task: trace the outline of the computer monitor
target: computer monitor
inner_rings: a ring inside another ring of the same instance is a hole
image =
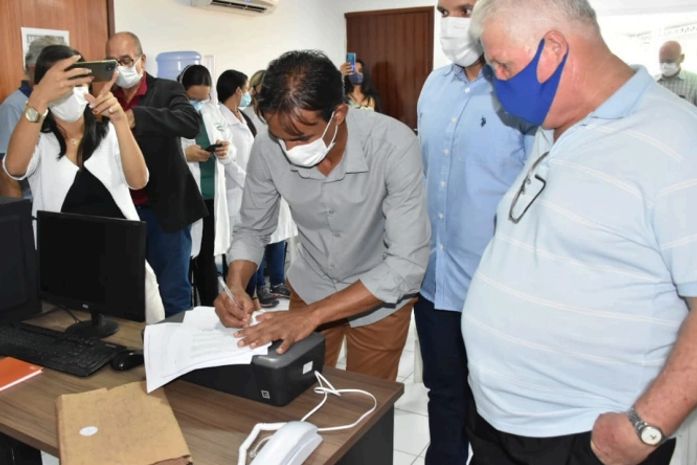
[[[13,323],[27,318],[41,311],[39,296],[37,261],[32,224],[31,205],[30,200],[0,197],[0,323]]]
[[[145,260],[146,226],[145,222],[83,215],[38,211],[37,216],[37,242],[39,259],[40,295],[46,301],[69,308],[91,311],[91,321],[82,322],[69,327],[66,331],[86,336],[105,337],[116,332],[118,328],[117,322],[106,319],[104,315],[139,321],[145,321]]]

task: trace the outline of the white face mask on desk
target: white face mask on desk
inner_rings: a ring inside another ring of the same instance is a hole
[[[88,92],[88,86],[76,86],[71,93],[57,101],[50,103],[49,108],[54,117],[67,122],[73,122],[78,120],[84,113],[87,102],[85,96]]]
[[[298,166],[307,168],[312,167],[320,163],[334,146],[336,137],[338,132],[338,126],[336,126],[334,135],[328,146],[324,141],[324,137],[334,116],[333,112],[322,135],[317,139],[307,144],[298,145],[288,150],[283,140],[279,140],[279,144],[291,163]]]

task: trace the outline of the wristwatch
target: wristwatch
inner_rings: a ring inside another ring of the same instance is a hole
[[[47,107],[43,113],[41,113],[33,107],[26,103],[24,111],[24,115],[27,120],[32,123],[41,123],[48,113],[48,109]]]
[[[657,446],[665,441],[665,437],[662,431],[659,427],[649,424],[639,416],[634,407],[631,407],[627,413],[627,415],[635,430],[640,440],[645,444],[651,446]]]

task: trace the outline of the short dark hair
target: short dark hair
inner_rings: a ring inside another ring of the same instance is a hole
[[[83,114],[84,120],[84,131],[82,140],[78,148],[78,155],[83,164],[92,154],[100,144],[107,133],[109,120],[105,118],[98,122],[88,105],[85,109]],[[50,68],[58,61],[77,55],[81,55],[78,51],[65,45],[51,45],[44,48],[41,52],[37,60],[35,68],[35,82],[38,84]],[[60,147],[59,158],[65,155],[66,151],[66,145],[64,137],[50,111],[49,112],[42,125],[41,131],[45,133],[53,133],[58,141]],[[82,62],[85,60],[81,57],[77,62]]]
[[[193,64],[184,68],[177,79],[183,86],[185,90],[186,90],[193,86],[200,85],[212,87],[212,78],[210,72],[205,66],[198,64]]]
[[[262,88],[258,96],[259,109],[262,114],[277,113],[299,117],[298,110],[320,111],[324,121],[329,121],[337,106],[344,102],[343,82],[341,73],[325,54],[317,50],[288,51],[270,63],[264,76]]]
[[[223,103],[236,92],[238,88],[243,88],[248,79],[247,75],[237,70],[225,70],[219,77],[216,84],[216,90],[219,102]]]

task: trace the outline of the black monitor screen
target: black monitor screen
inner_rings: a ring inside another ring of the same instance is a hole
[[[40,291],[43,299],[59,305],[144,322],[145,309],[145,252],[146,226],[144,222],[100,217],[39,211],[37,215],[37,245],[39,260]]]

